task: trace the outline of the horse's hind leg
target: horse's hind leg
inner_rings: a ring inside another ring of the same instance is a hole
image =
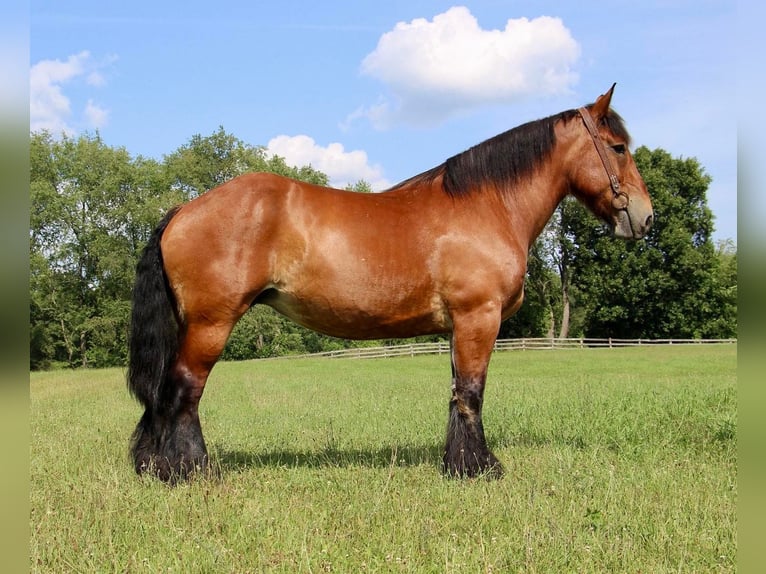
[[[198,407],[208,376],[224,347],[233,324],[217,325],[197,323],[187,326],[183,333],[178,356],[170,369],[166,380],[160,389],[155,408],[146,410],[134,435],[133,455],[137,471],[154,474],[164,481],[174,482],[187,478],[191,473],[205,471],[208,467],[208,456],[199,418]]]
[[[482,419],[482,410],[487,368],[499,325],[499,317],[480,315],[453,319],[454,329],[451,341],[453,382],[452,397],[450,401],[446,443],[443,460],[443,470],[446,475],[452,477],[472,477],[484,474],[491,477],[501,477],[503,472],[502,465],[487,446]]]

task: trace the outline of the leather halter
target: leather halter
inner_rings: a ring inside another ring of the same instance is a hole
[[[607,174],[613,194],[614,194],[613,203],[614,208],[625,210],[629,202],[629,198],[627,194],[621,190],[620,182],[609,158],[603,142],[599,135],[594,121],[589,111],[584,107],[580,107],[578,111],[582,118],[586,127],[592,138],[599,156]]]

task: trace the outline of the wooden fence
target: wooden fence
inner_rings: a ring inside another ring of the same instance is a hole
[[[673,345],[737,344],[737,339],[621,339],[569,338],[565,339],[551,338],[521,338],[519,339],[502,339],[495,342],[494,351],[571,349],[594,348],[616,348],[640,346]],[[350,348],[305,355],[288,355],[280,358],[299,358],[314,357],[337,358],[357,358],[355,359],[413,356],[424,354],[446,354],[450,352],[447,340],[438,342],[402,344],[390,346]]]

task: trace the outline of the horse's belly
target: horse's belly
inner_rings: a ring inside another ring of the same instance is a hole
[[[439,297],[416,298],[412,295],[395,296],[384,300],[360,293],[357,297],[347,291],[340,295],[327,293],[309,298],[274,291],[263,294],[256,302],[271,306],[280,313],[306,328],[339,338],[358,339],[398,338],[448,332],[450,328],[449,318]]]

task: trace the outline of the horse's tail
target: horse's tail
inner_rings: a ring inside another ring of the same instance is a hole
[[[157,408],[162,395],[161,391],[169,370],[178,353],[178,326],[176,318],[175,300],[169,288],[163,266],[163,259],[160,246],[160,240],[168,224],[179,208],[175,207],[168,212],[155,229],[144,249],[136,268],[136,276],[133,290],[129,342],[129,358],[127,381],[129,392],[140,401],[146,409],[148,415]]]

